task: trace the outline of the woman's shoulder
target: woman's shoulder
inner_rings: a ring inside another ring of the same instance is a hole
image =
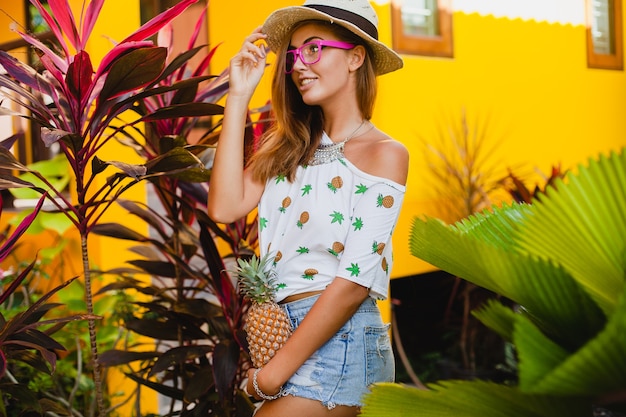
[[[346,155],[351,162],[361,170],[369,174],[380,177],[389,179],[400,184],[405,184],[407,179],[409,162],[409,153],[405,145],[377,129],[373,129],[367,136],[360,138],[351,145],[350,153]]]

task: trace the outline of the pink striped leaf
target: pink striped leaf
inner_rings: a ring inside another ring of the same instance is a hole
[[[82,25],[81,40],[80,49],[84,49],[85,46],[92,32],[97,20],[104,3],[104,0],[93,0],[89,2]]]
[[[148,47],[152,47],[153,43],[150,41],[142,41],[140,42],[129,42],[122,44],[118,44],[107,53],[103,58],[99,66],[96,74],[94,78],[97,80],[105,73],[108,71],[116,59],[125,54],[136,49]]]
[[[48,0],[48,3],[52,12],[53,17],[55,18],[64,34],[75,49],[80,50],[81,41],[79,35],[69,2],[66,0]]]
[[[19,31],[16,31],[22,38],[32,45],[38,49],[54,63],[54,64],[62,73],[66,72],[69,64],[67,61],[60,57],[44,44],[36,38],[34,37]]]
[[[173,19],[179,15],[191,5],[197,2],[199,0],[182,0],[174,6],[162,13],[158,15],[139,28],[139,29],[122,41],[121,43],[144,40],[158,32],[163,27]]]
[[[26,231],[35,219],[41,208],[48,194],[43,194],[40,198],[32,213],[31,213],[22,220],[15,230],[8,239],[4,242],[0,248],[0,262],[4,261],[11,253],[14,247],[18,240]]]
[[[62,32],[57,23],[54,19],[43,6],[39,0],[30,0],[31,4],[33,4],[52,31],[55,35],[55,38],[60,44],[63,49],[65,56],[70,56],[69,50],[66,43]]]

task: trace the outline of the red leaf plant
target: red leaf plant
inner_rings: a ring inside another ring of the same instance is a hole
[[[50,12],[37,0],[30,0],[53,33],[58,50],[48,46],[32,35],[17,31],[38,53],[41,72],[0,50],[0,64],[6,73],[0,74],[0,94],[24,110],[18,112],[1,107],[0,115],[17,115],[32,120],[41,126],[41,138],[47,146],[57,144],[67,160],[75,181],[75,202],[51,185],[44,176],[22,165],[3,146],[0,157],[0,188],[29,187],[46,194],[57,210],[66,214],[80,234],[92,360],[98,414],[104,416],[102,386],[96,339],[96,322],[94,318],[89,255],[87,249],[88,236],[107,209],[127,189],[143,179],[195,168],[200,172],[204,169],[197,155],[198,149],[171,145],[165,153],[157,152],[143,164],[133,165],[120,161],[102,161],[97,155],[110,139],[129,138],[140,121],[161,121],[174,117],[219,114],[222,109],[214,104],[192,103],[199,96],[187,93],[209,77],[192,75],[183,79],[182,70],[194,51],[168,62],[168,48],[155,45],[150,38],[198,0],[183,0],[151,20],[111,48],[98,65],[94,65],[86,47],[105,0],[89,1],[79,20],[75,18],[67,0],[49,0]],[[157,106],[145,106],[145,112],[138,120],[123,122],[119,116],[135,107],[138,100],[149,104],[153,99]],[[10,173],[16,170],[31,172],[47,185],[45,190],[24,182]],[[171,106],[161,107],[156,95],[172,96]],[[101,174],[110,167],[115,171],[101,182]],[[162,84],[176,73],[180,76],[175,83]]]

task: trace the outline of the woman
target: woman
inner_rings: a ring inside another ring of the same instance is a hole
[[[367,0],[307,0],[303,6],[280,9],[270,15],[262,27],[248,37],[230,65],[230,88],[212,174],[208,204],[209,215],[218,222],[231,222],[244,216],[258,206],[261,256],[269,252],[278,254],[274,263],[280,286],[276,299],[286,310],[295,328],[290,338],[264,368],[250,370],[247,391],[256,398],[266,400],[257,411],[256,416],[356,416],[369,384],[394,380],[394,362],[386,326],[382,323],[375,299],[386,299],[391,265],[391,236],[403,199],[408,168],[408,153],[405,147],[380,131],[370,122],[376,91],[376,76],[401,68],[402,60],[398,55],[377,40],[377,16]],[[245,169],[240,165],[243,158],[243,136],[249,102],[266,68],[266,43],[276,55],[271,97],[276,122]]]

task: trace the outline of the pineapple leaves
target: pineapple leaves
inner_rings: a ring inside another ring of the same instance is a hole
[[[240,292],[247,298],[254,302],[259,304],[273,300],[274,295],[277,288],[275,272],[272,268],[272,264],[274,261],[274,256],[268,252],[261,259],[254,255],[248,260],[241,258],[237,258],[237,266],[233,273],[237,275]]]

